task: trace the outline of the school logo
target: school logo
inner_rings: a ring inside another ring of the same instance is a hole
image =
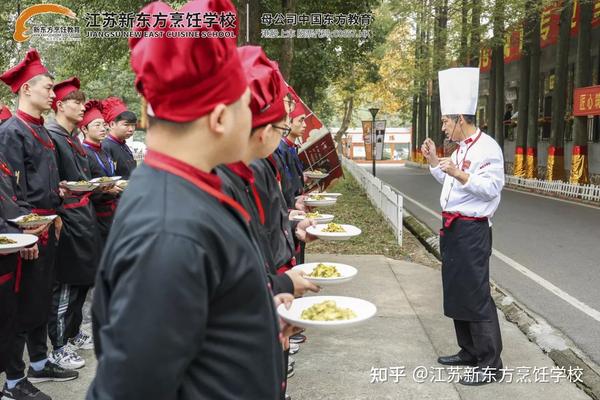
[[[42,36],[46,38],[53,38],[50,40],[61,41],[67,37],[79,37],[79,28],[71,26],[62,26],[58,27],[50,26],[36,26],[30,31],[26,24],[29,19],[37,15],[50,13],[63,15],[73,19],[77,18],[75,13],[68,8],[61,5],[51,4],[38,4],[27,8],[20,13],[15,22],[15,28],[13,36],[14,40],[18,42],[23,42],[27,40],[32,36]]]

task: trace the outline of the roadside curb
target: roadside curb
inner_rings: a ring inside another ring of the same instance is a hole
[[[548,324],[545,320],[517,302],[508,291],[498,286],[495,282],[491,281],[492,295],[497,306],[504,314],[507,320],[517,325],[520,330],[545,353],[553,360],[558,367],[564,368],[568,375],[569,369],[578,368],[582,371],[581,380],[575,381],[576,385],[594,400],[600,400],[600,367],[591,360],[569,339],[559,331]],[[406,227],[437,259],[441,261],[441,255],[439,245],[439,236],[428,227],[404,209],[403,223]]]

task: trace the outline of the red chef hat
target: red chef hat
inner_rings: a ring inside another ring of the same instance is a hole
[[[117,97],[110,97],[105,99],[101,103],[101,109],[103,117],[106,123],[114,121],[117,116],[126,111],[128,111],[127,107],[123,101],[123,100]]]
[[[287,93],[286,85],[279,71],[271,61],[267,57],[261,47],[257,46],[244,46],[237,49],[242,63],[243,68],[251,91],[251,98],[250,107],[252,111],[252,126],[253,128],[265,125],[269,123],[278,121],[286,116],[286,112],[284,102],[284,97]]]
[[[309,113],[309,112],[300,98],[292,87],[288,85],[288,90],[292,97],[295,102],[295,106],[294,110],[290,113],[290,117],[292,120],[297,117],[303,114],[308,117]]]
[[[8,119],[12,116],[12,114],[8,107],[4,106],[0,109],[0,121],[4,121]]]
[[[148,114],[158,118],[176,122],[189,122],[209,113],[219,104],[231,104],[238,100],[246,90],[247,84],[236,49],[236,38],[221,38],[212,36],[231,34],[238,35],[238,26],[226,30],[218,24],[207,26],[204,22],[198,27],[177,28],[171,25],[170,21],[163,26],[159,23],[157,27],[135,27],[136,31],[162,32],[164,36],[160,38],[152,37],[129,38],[132,68],[136,76],[136,88],[148,102]],[[237,17],[235,8],[229,0],[197,0],[188,2],[178,12],[188,15],[214,13]],[[154,2],[145,7],[142,12],[152,15],[174,13],[174,10],[164,2]],[[186,34],[187,37],[173,38],[178,34]],[[189,37],[194,35],[207,36],[200,38]]]
[[[85,103],[85,110],[83,118],[78,124],[79,128],[86,126],[91,122],[96,119],[104,119],[102,112],[102,103],[98,100],[90,100]]]
[[[36,49],[30,49],[20,63],[3,73],[0,78],[4,83],[11,87],[12,93],[17,93],[23,84],[25,83],[35,76],[49,72],[47,69],[42,63]]]
[[[53,89],[56,96],[53,101],[52,105],[52,109],[56,112],[57,108],[57,102],[63,100],[66,96],[75,91],[80,89],[80,80],[76,77],[72,77],[68,79],[54,85]]]

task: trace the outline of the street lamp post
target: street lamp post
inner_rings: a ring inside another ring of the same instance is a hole
[[[376,176],[376,168],[375,153],[376,155],[375,148],[375,119],[377,114],[379,110],[378,108],[370,108],[369,111],[371,113],[372,117],[371,135],[372,155],[372,172],[373,176]]]

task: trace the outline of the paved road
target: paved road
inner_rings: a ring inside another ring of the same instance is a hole
[[[500,207],[493,221],[493,246],[495,251],[491,264],[491,277],[503,288],[507,290],[521,303],[542,317],[565,334],[596,363],[600,363],[600,209],[565,202],[510,190],[504,190]],[[432,215],[440,211],[439,197],[441,186],[432,178],[427,170],[412,167],[392,165],[382,166],[377,168],[377,176],[405,194],[405,208],[435,231],[440,228],[440,217]]]

